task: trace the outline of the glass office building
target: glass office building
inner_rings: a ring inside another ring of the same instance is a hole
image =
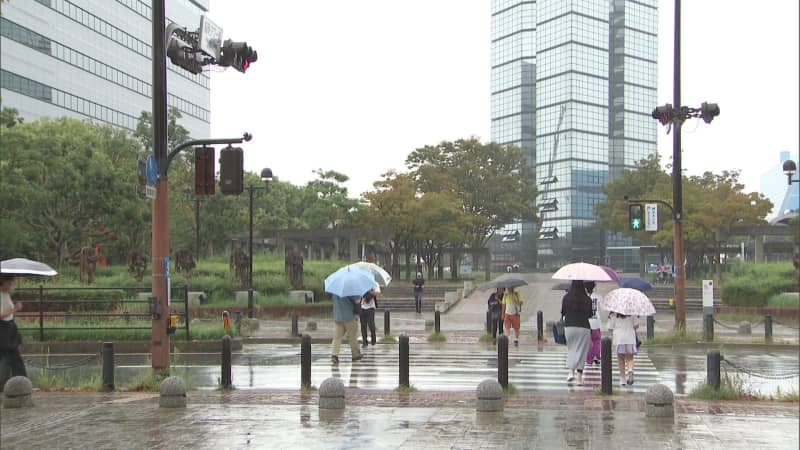
[[[618,256],[633,265],[632,254],[639,251],[627,238],[611,235],[594,227],[594,205],[603,200],[602,188],[604,184],[656,151],[657,122],[650,115],[656,105],[657,67],[657,0],[492,0],[491,111],[491,139],[497,143],[520,145],[537,175],[539,194],[533,201],[539,209],[540,224],[515,224],[502,231],[504,235],[516,226],[523,233],[538,233],[537,266],[547,267],[578,260],[607,262]]]
[[[151,2],[143,0],[13,0],[3,4],[0,20],[0,93],[3,107],[17,109],[22,117],[29,121],[44,117],[66,116],[108,124],[134,131],[142,111],[152,111],[152,47]],[[206,73],[195,75],[168,62],[168,106],[177,108],[182,116],[180,123],[196,138],[207,138],[210,133],[210,79]],[[209,8],[209,0],[171,0],[166,2],[167,23],[175,22],[191,30],[199,26],[200,18]]]

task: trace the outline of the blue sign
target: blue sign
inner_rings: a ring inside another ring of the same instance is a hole
[[[158,172],[157,161],[154,155],[150,154],[146,161],[146,169],[147,183],[151,185],[155,185],[158,177]]]
[[[164,259],[164,274],[165,278],[169,278],[170,277],[169,260],[169,256],[165,256]]]

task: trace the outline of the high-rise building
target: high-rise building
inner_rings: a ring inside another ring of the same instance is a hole
[[[638,248],[628,239],[593,228],[595,204],[604,200],[602,185],[656,151],[657,124],[650,113],[656,105],[657,69],[657,0],[492,0],[491,111],[491,139],[497,143],[520,145],[537,175],[539,194],[534,200],[539,210],[540,224],[517,224],[524,236],[526,228],[538,232],[538,265],[553,265],[576,260],[603,260],[608,263],[610,258],[621,258],[616,266],[638,264]]]
[[[142,111],[152,111],[152,13],[150,0],[12,0],[3,4],[0,20],[0,93],[3,107],[17,109],[22,117],[28,120],[66,116],[109,124],[134,131]],[[208,73],[194,74],[168,63],[168,105],[180,111],[182,118],[180,122],[194,138],[207,138],[210,133],[210,85]],[[209,0],[166,1],[167,24],[171,21],[191,30],[198,29],[201,16],[209,9]]]
[[[797,157],[797,153],[793,158],[789,151],[780,151],[777,163],[761,175],[760,180],[760,192],[766,196],[773,204],[773,208],[767,218],[771,219],[784,214],[789,211],[798,210],[798,188],[796,184],[788,186],[786,176],[783,172],[782,166],[784,162],[790,159],[796,162],[800,161]]]

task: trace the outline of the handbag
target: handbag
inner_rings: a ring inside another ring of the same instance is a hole
[[[0,351],[12,351],[17,349],[22,344],[22,340],[14,321],[0,320]]]

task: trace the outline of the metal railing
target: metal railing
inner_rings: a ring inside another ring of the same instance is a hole
[[[19,326],[18,329],[23,332],[38,329],[39,341],[44,341],[45,331],[66,330],[151,330],[152,326],[85,326],[46,326],[45,319],[57,317],[67,323],[74,318],[99,318],[104,319],[119,318],[129,322],[131,318],[150,318],[149,307],[150,299],[140,300],[133,296],[141,292],[150,292],[150,288],[140,287],[46,287],[42,284],[37,288],[15,288],[16,297],[24,297],[17,300],[25,306],[20,312],[15,313],[15,317],[21,319],[19,325],[31,318],[38,318],[38,327],[31,327]],[[190,332],[188,286],[173,286],[171,290],[171,305],[183,303],[183,311],[174,313],[183,318],[186,334],[185,339],[190,341]],[[127,295],[123,298],[108,299],[96,298],[87,299],[59,298],[52,294],[70,291],[85,291],[89,292],[108,291],[123,291]],[[104,311],[85,311],[75,312],[68,310],[62,310],[52,311],[51,304],[84,305],[109,304],[114,305],[118,304],[122,312],[116,313]],[[126,305],[135,305],[143,303],[145,312],[130,312],[125,309]],[[33,312],[28,305],[37,305]],[[30,293],[34,295],[25,295]]]

